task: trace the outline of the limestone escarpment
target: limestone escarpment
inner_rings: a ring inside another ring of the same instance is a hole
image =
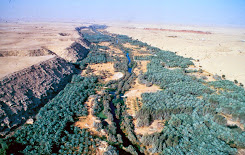
[[[89,47],[91,44],[88,40],[81,37],[81,38],[76,41],[86,48],[89,49]]]
[[[54,97],[66,84],[70,79],[72,74],[75,70],[74,66],[63,59],[57,56],[53,58],[31,66],[23,70],[16,72],[1,79],[0,84],[0,134],[4,135],[8,132],[13,128],[24,123],[27,119],[36,114],[40,107],[46,103],[50,99]]]
[[[68,51],[65,54],[64,59],[68,60],[66,61],[75,62],[81,60],[86,57],[89,51],[88,49],[81,45],[81,43],[75,42],[71,44],[71,46],[66,49]]]
[[[51,55],[55,55],[56,54],[51,51],[45,48],[39,48],[41,49],[25,50],[4,50],[0,51],[0,57],[13,56],[26,56],[30,57],[39,56]]]

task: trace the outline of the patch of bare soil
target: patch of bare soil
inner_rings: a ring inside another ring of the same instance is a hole
[[[96,154],[97,155],[103,155],[104,153],[105,151],[106,153],[107,147],[110,145],[105,141],[100,141],[100,143],[98,147],[97,145]]]
[[[86,116],[79,117],[79,121],[75,122],[75,126],[79,127],[81,129],[85,128],[89,130],[93,135],[102,136],[106,136],[106,134],[102,129],[100,132],[96,130],[96,129],[93,125],[94,121],[95,122],[99,123],[100,121],[100,120],[96,118],[96,117],[92,115],[92,108],[93,104],[94,96],[90,96],[86,102],[85,103],[87,106],[88,111],[88,115]],[[109,145],[108,144],[106,141],[100,141],[100,142],[96,149],[96,155],[103,155]]]
[[[108,46],[106,47],[110,46],[111,43],[109,42],[101,42],[97,45],[104,46]]]
[[[52,58],[55,56],[53,55],[47,55],[47,56],[29,57],[10,56],[4,57],[0,57],[0,78],[2,78],[7,75],[14,72],[21,70],[30,66],[41,62]]]
[[[165,120],[154,120],[152,124],[150,126],[144,127],[135,127],[135,131],[136,135],[141,135],[152,134],[157,132],[161,132],[163,129],[165,124]],[[135,120],[133,122],[136,126],[136,120]]]
[[[101,76],[103,80],[101,81],[102,83],[107,82],[111,80],[116,80],[121,78],[122,76],[123,78],[123,73],[119,72],[115,72],[115,70],[113,66],[114,66],[114,63],[110,62],[106,63],[104,63],[88,65],[87,68],[88,69],[83,70],[82,75],[82,76],[86,76],[94,74],[98,76]]]
[[[148,51],[145,47],[141,47],[134,45],[129,44],[131,43],[126,43],[122,45],[127,48],[133,49],[132,54],[134,56],[147,56],[152,55],[152,54],[148,52]]]
[[[84,128],[88,128],[92,133],[93,134],[101,136],[102,135],[100,134],[105,135],[105,132],[98,132],[95,127],[94,129],[93,123],[95,122],[99,122],[101,121],[96,118],[96,117],[92,115],[92,108],[93,104],[94,96],[90,96],[86,102],[84,104],[88,105],[87,106],[88,111],[88,115],[86,116],[79,117],[79,121],[76,122],[75,125],[76,126],[82,129]]]
[[[137,111],[139,110],[142,105],[141,100],[141,95],[142,93],[153,92],[157,92],[158,90],[162,90],[158,87],[160,86],[153,85],[150,87],[145,87],[147,86],[143,84],[139,84],[137,78],[135,82],[135,83],[130,90],[125,93],[124,97],[126,97],[126,101],[125,103],[127,107],[127,111],[131,116],[135,116]]]
[[[134,49],[139,49],[141,47],[134,45],[133,45],[129,43],[124,43],[123,46],[127,48]]]
[[[206,71],[203,70],[201,71],[191,73],[187,73],[187,75],[193,76],[199,79],[202,79],[206,81],[216,81],[216,78],[215,80],[214,75]]]
[[[151,92],[155,92],[159,90],[160,90],[159,86],[153,85],[150,87],[146,87],[146,85],[142,84],[141,85],[138,81],[138,78],[136,78],[135,83],[130,90],[125,93],[124,97],[127,97],[126,101],[127,109],[128,107],[127,111],[131,116],[135,116],[137,111],[139,110],[142,105],[141,99],[141,95],[142,93]],[[141,73],[139,72],[145,73],[147,70],[147,64],[151,61],[135,61],[137,62],[137,66],[133,71],[137,76]]]
[[[245,155],[245,149],[237,149],[238,151],[237,155]]]
[[[244,125],[238,121],[237,120],[233,120],[232,117],[232,115],[224,114],[220,114],[225,117],[227,121],[227,125],[231,125],[231,126],[235,125],[242,129],[244,132]]]
[[[134,68],[134,72],[137,76],[141,73],[139,72],[145,73],[147,70],[147,64],[151,61],[135,61],[137,62],[137,66],[138,67]]]
[[[122,51],[119,49],[111,45],[109,46],[110,50],[108,51],[110,56],[114,57],[118,56],[116,57],[124,57],[124,55],[123,51]]]
[[[137,111],[139,111],[142,105],[142,103],[140,99],[138,98],[140,97],[130,96],[132,97],[127,97],[126,103],[127,107],[127,113],[132,116],[136,116]],[[132,93],[134,93],[134,91],[129,92]]]
[[[109,54],[109,56],[114,57],[124,57],[124,55],[123,51],[122,51],[114,46],[109,42],[101,42],[97,45],[104,46],[105,46],[109,48],[109,49],[105,51]]]

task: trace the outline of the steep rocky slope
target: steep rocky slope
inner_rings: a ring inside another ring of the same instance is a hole
[[[73,62],[79,61],[80,60],[86,57],[89,51],[88,49],[81,45],[81,43],[75,42],[73,43],[72,43],[70,47],[67,48],[63,56],[62,57],[68,61]]]
[[[75,70],[74,66],[63,59],[57,56],[53,58],[31,66],[23,70],[16,72],[1,79],[0,84],[0,134],[4,135],[9,132],[13,128],[24,123],[28,119],[35,115],[38,109],[50,99],[55,96],[56,93],[62,89],[70,79],[71,75]]]
[[[82,37],[75,29],[74,24],[66,24],[58,25],[50,23],[48,25],[44,23],[40,25],[41,24],[12,24],[8,25],[4,24],[0,24],[1,29],[0,32],[0,107],[0,135],[4,135],[27,121],[30,118],[33,118],[40,108],[56,95],[61,90],[62,90],[70,79],[72,73],[76,71],[75,66],[68,62],[76,62],[86,57],[89,51],[90,42],[82,38]]]
[[[23,57],[23,56],[27,57],[25,56],[32,57],[41,56],[50,55],[54,55],[56,54],[51,51],[45,48],[38,48],[40,49],[24,50],[0,50],[0,57],[15,56],[19,56]]]
[[[82,59],[86,57],[89,51],[89,47],[90,43],[87,41],[81,38],[82,39],[78,39],[72,43],[65,49],[61,52],[53,51],[45,47],[43,47],[35,49],[27,49],[21,50],[23,49],[10,50],[12,49],[6,50],[1,50],[0,48],[0,78],[17,71],[19,71],[25,68],[40,62],[47,60],[56,55],[70,62],[75,62]]]

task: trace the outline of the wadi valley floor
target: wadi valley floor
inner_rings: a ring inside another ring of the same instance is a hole
[[[244,130],[245,118],[245,92],[243,84],[245,84],[245,65],[244,40],[245,34],[243,29],[232,29],[189,26],[122,24],[109,23],[105,25],[77,23],[0,23],[0,47],[1,81],[0,85],[1,105],[1,152],[8,154],[53,154],[155,154],[243,154],[245,147],[245,134]]]

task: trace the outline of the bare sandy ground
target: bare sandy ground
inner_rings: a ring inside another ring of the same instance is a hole
[[[144,135],[148,134],[149,135],[157,132],[159,133],[163,130],[165,123],[165,121],[163,120],[154,120],[150,126],[138,127],[135,127],[135,130],[134,130],[137,136],[138,135]],[[136,120],[133,121],[133,122],[135,126],[136,126]]]
[[[127,92],[126,90],[124,97],[126,97],[126,101],[125,103],[127,107],[127,113],[134,117],[135,115],[136,117],[136,112],[141,108],[142,104],[141,99],[141,95],[144,93],[151,92],[155,92],[162,89],[159,88],[159,86],[154,85],[150,87],[147,87],[146,85],[138,83],[138,78],[136,78],[134,82],[134,85],[132,85],[132,89],[131,87]],[[140,74],[140,70],[143,74],[144,73],[147,71],[147,63],[150,61],[137,61],[137,66],[133,71],[137,76]]]
[[[103,81],[102,79],[101,81],[102,83],[107,82],[111,80],[117,80],[123,77],[124,74],[120,72],[116,72],[114,66],[113,68],[114,64],[113,62],[106,62],[108,63],[93,64],[89,64],[87,68],[89,67],[91,70],[91,72],[89,73],[87,73],[87,70],[83,70],[81,74],[83,76],[89,76],[93,74],[97,75],[98,76],[102,76]]]
[[[83,24],[75,23],[56,23],[52,22],[46,23],[42,22],[42,23],[33,22],[27,23],[29,22],[13,22],[11,23],[0,23],[0,51],[9,52],[18,51],[20,55],[12,57],[13,56],[0,57],[0,78],[6,75],[19,70],[23,69],[32,65],[48,59],[54,56],[40,56],[34,57],[23,56],[20,54],[28,52],[26,51],[43,49],[44,48],[50,50],[56,54],[61,57],[65,57],[65,49],[71,45],[75,40],[79,38],[78,34],[75,30],[76,27]]]
[[[237,80],[245,85],[245,28],[211,27],[198,26],[168,25],[132,24],[123,23],[118,24],[108,24],[111,26],[107,30],[112,33],[120,34],[124,34],[164,50],[167,50],[175,52],[179,55],[187,57],[191,57],[200,61],[194,63],[198,66],[201,66],[201,68],[213,74],[225,75],[227,79],[232,80]],[[200,31],[203,33],[196,33],[196,31]]]
[[[238,121],[236,121],[232,119],[232,115],[229,115],[221,113],[221,115],[225,117],[227,121],[227,125],[231,125],[231,126],[235,125],[242,129],[244,132],[244,125]]]
[[[123,97],[126,97],[126,101],[125,103],[128,109],[127,110],[128,114],[129,114],[134,117],[135,116],[136,116],[137,111],[140,110],[141,106],[142,106],[141,97],[141,96],[143,93],[156,92],[159,90],[161,90],[159,87],[159,86],[154,85],[150,87],[146,87],[145,85],[141,84],[139,84],[137,78],[135,82],[135,83],[129,91],[127,91]]]
[[[46,47],[57,54],[62,54],[62,50],[66,48],[74,42],[79,36],[75,29],[78,24],[68,23],[33,23],[35,22],[30,23],[24,22],[26,23],[0,23],[0,50],[25,50],[38,49],[44,47]],[[64,34],[59,34],[62,33]]]
[[[94,134],[101,136],[102,135],[100,134],[105,135],[105,133],[99,132],[94,128],[93,123],[96,122],[100,122],[100,120],[96,119],[96,117],[92,115],[92,108],[93,104],[94,96],[90,96],[86,102],[85,103],[87,106],[88,110],[88,114],[87,116],[83,116],[79,117],[79,119],[76,123],[75,121],[75,126],[76,126],[82,129],[85,128],[87,128]]]
[[[28,67],[34,64],[36,64],[43,61],[50,59],[54,57],[54,55],[46,55],[48,56],[31,57],[20,57],[14,56],[4,57],[0,57],[0,79],[5,76],[9,74],[10,73],[18,71]]]
[[[101,121],[96,117],[92,115],[92,111],[93,101],[95,99],[94,96],[90,96],[86,102],[84,103],[87,105],[88,111],[88,115],[86,116],[79,117],[79,119],[76,123],[75,121],[75,126],[79,127],[80,129],[84,129],[84,128],[89,130],[91,134],[101,137],[104,136],[106,136],[106,134],[103,129],[100,132],[96,130],[96,129],[93,124],[94,122],[101,123]],[[108,143],[105,141],[100,141],[100,142],[97,148],[96,149],[96,155],[103,155],[106,150],[107,146],[108,148]]]

